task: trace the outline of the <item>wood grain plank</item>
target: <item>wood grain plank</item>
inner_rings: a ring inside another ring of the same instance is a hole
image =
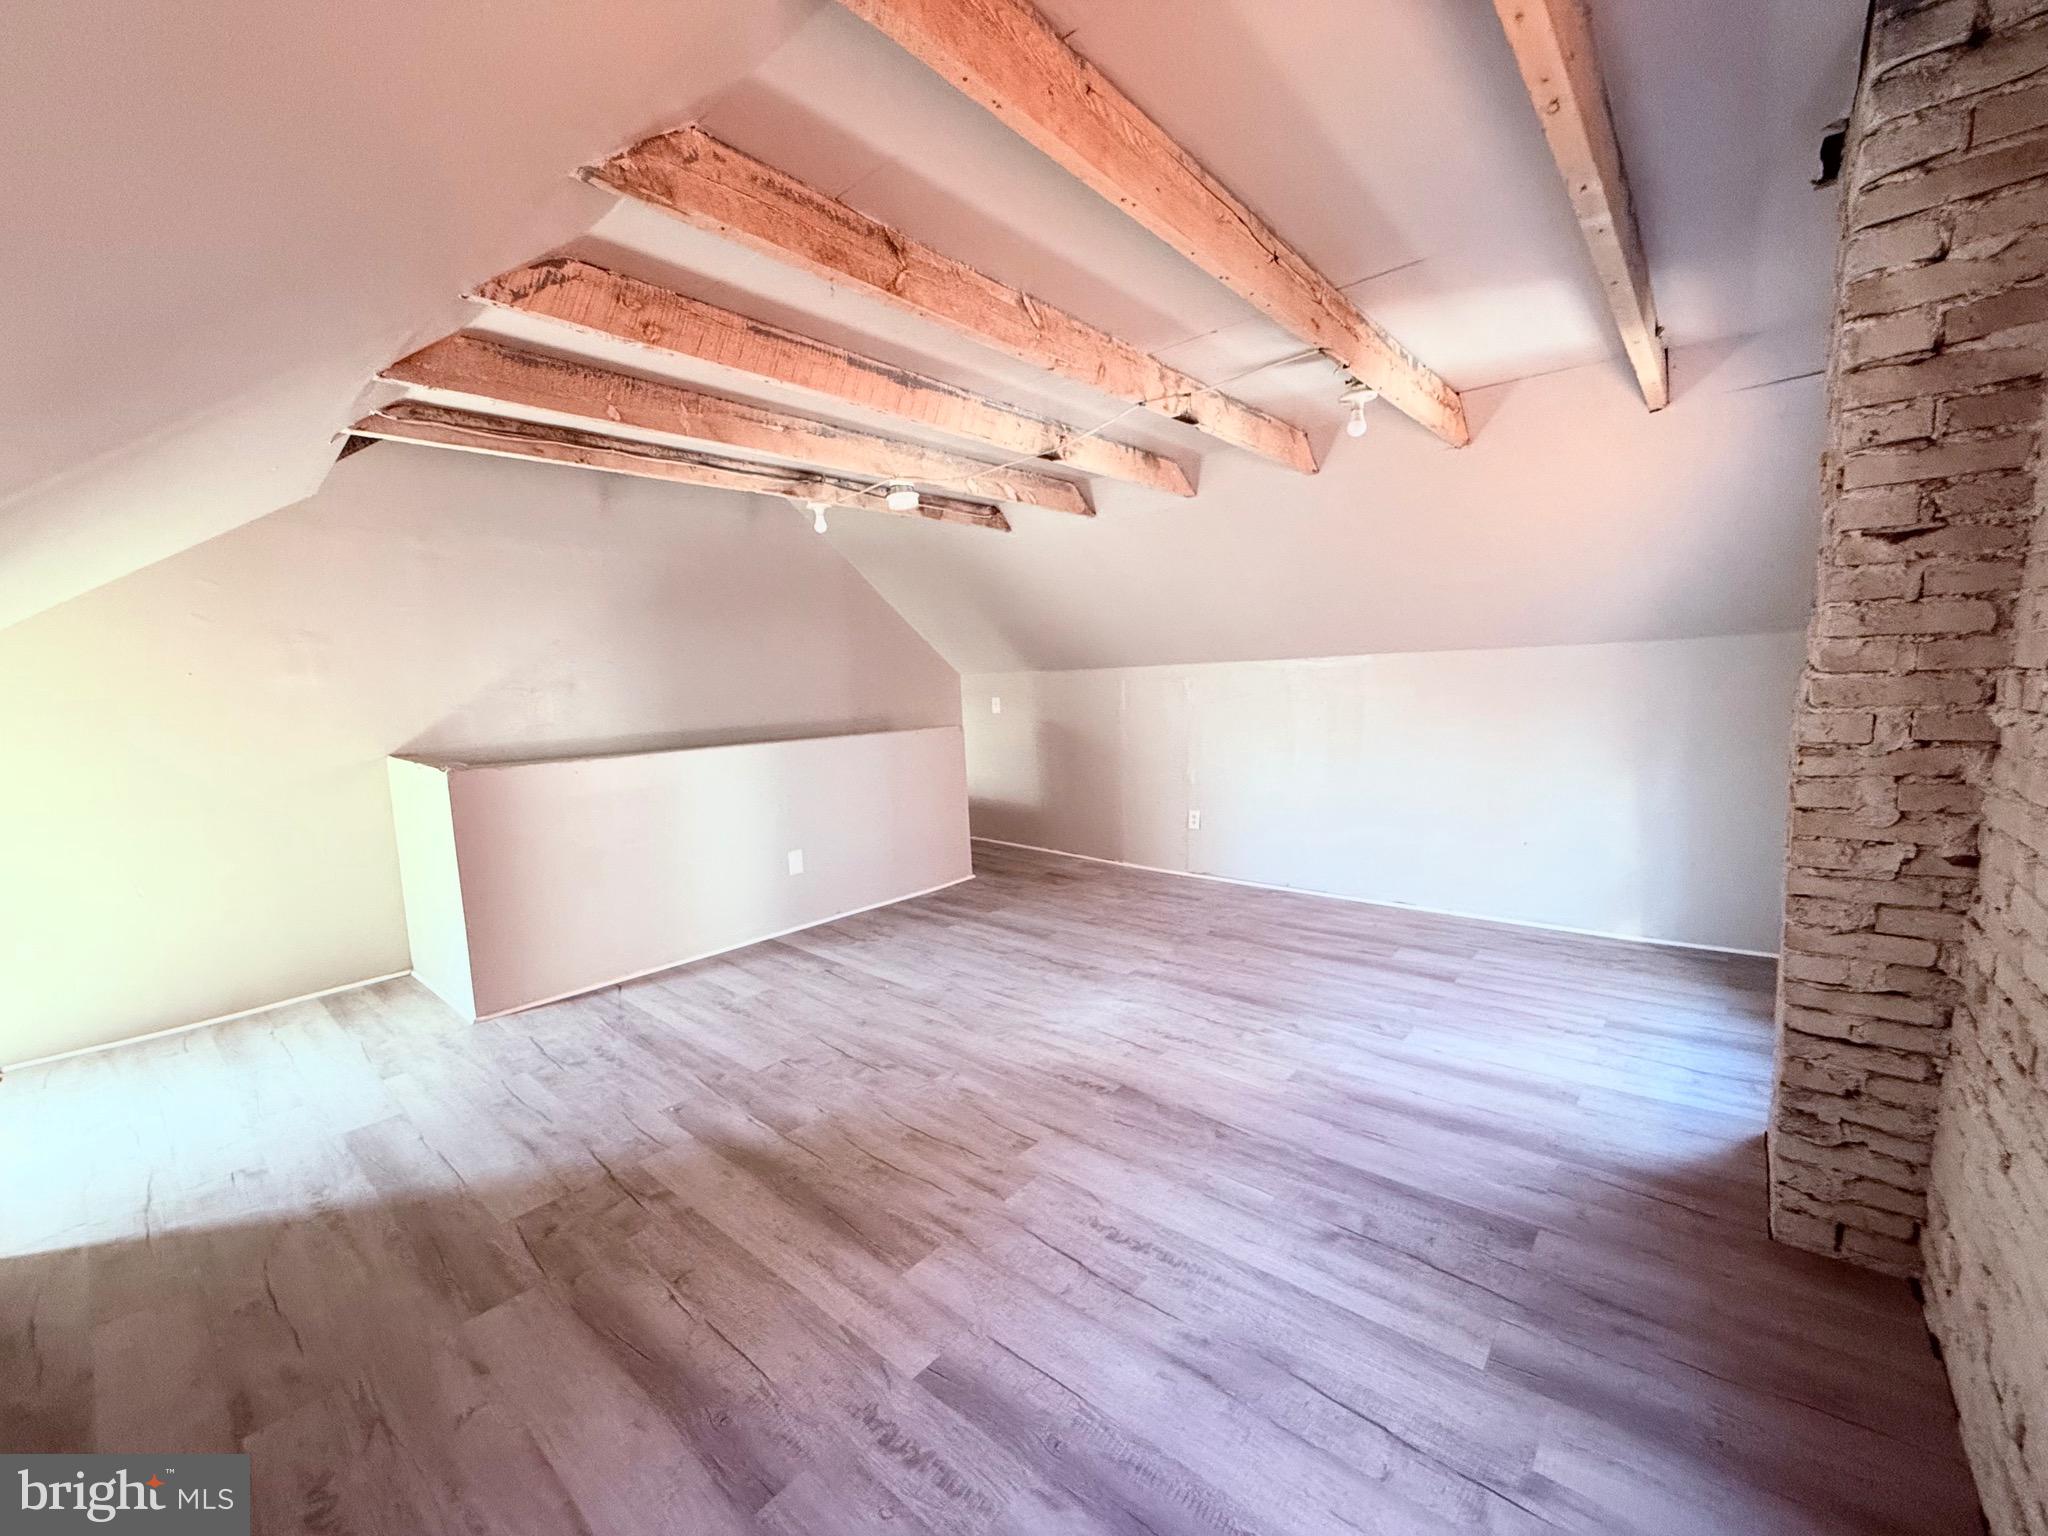
[[[477,288],[475,298],[490,304],[660,352],[686,356],[743,374],[751,381],[783,385],[985,444],[1013,456],[1053,462],[1180,496],[1195,494],[1187,473],[1172,460],[1009,405],[930,376],[916,373],[574,258],[558,256],[505,273]]]
[[[1670,401],[1668,361],[1634,202],[1584,0],[1495,0],[1495,5],[1573,207],[1581,232],[1650,411],[1663,410]]]
[[[1300,430],[1223,394],[1095,326],[954,260],[691,127],[646,140],[583,172],[587,179],[835,283],[852,283],[869,296],[1014,357],[1307,474],[1317,468],[1307,438]]]
[[[437,1533],[887,1532],[955,1536],[1323,1532],[1949,1533],[1973,1528],[1977,1511],[1944,1380],[1906,1286],[1769,1243],[1759,1215],[1772,1038],[1768,963],[1569,938],[979,847],[975,882],[631,985],[473,1026],[406,981],[12,1075],[0,1091],[0,1143],[23,1199],[0,1200],[0,1416],[28,1449],[248,1449],[262,1529]]]
[[[884,437],[660,381],[641,378],[475,336],[457,334],[439,341],[387,367],[379,376],[388,381],[485,400],[497,405],[549,411],[817,465],[840,475],[864,477],[870,482],[899,479],[943,486],[968,496],[1045,507],[1078,515],[1093,515],[1084,491],[1069,481],[1023,469],[1004,469],[906,441]]]
[[[743,1536],[751,1523],[692,1448],[609,1360],[586,1325],[547,1294],[535,1290],[463,1325],[462,1334],[488,1372],[492,1399],[527,1424],[593,1530],[679,1530],[711,1536]]]
[[[638,442],[413,401],[398,401],[358,421],[352,430],[365,436],[496,456],[528,459],[695,486],[779,496],[794,502],[910,516],[1008,533],[1012,527],[999,509],[950,497],[923,494],[918,510],[902,515],[887,506],[883,494],[854,480],[723,458],[657,444]]]
[[[839,0],[846,8],[880,30],[1088,186],[1303,341],[1323,351],[1398,409],[1451,446],[1464,446],[1471,437],[1458,393],[1392,337],[1135,104],[1095,65],[1081,56],[1028,0]]]

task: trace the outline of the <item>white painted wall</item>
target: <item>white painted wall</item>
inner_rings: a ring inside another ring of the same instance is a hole
[[[1703,945],[1774,951],[1779,920],[1790,721],[1804,643],[1799,633],[1723,638],[1275,662],[973,675],[962,680],[973,824],[976,835],[1156,867],[1508,920]]]
[[[961,731],[946,727],[483,766],[393,763],[393,795],[424,812],[399,824],[416,974],[466,1017],[490,1017],[592,990],[959,882],[972,876]],[[450,911],[466,937],[461,965],[430,974],[420,968],[420,929],[447,931]],[[438,814],[423,778],[440,781]],[[438,869],[438,877],[414,881],[413,871]]]
[[[1615,643],[1801,629],[1812,609],[1823,418],[1817,334],[1809,356],[1780,336],[1734,347],[1682,347],[1673,351],[1674,404],[1650,414],[1626,369],[1582,368],[1468,393],[1476,440],[1455,452],[1380,412],[1367,438],[1321,437],[1322,471],[1308,478],[1235,452],[1213,452],[1200,463],[1200,496],[1184,502],[1134,488],[1098,483],[1092,521],[1027,507],[1012,514],[1014,538],[935,543],[902,519],[850,522],[841,546],[865,577],[965,675]],[[1328,404],[1284,402],[1285,419],[1313,423]]]
[[[412,976],[467,1020],[477,1017],[467,921],[463,906],[449,774],[435,765],[404,758],[391,758],[386,766]]]
[[[0,632],[0,1062],[13,1062],[180,1024],[404,968],[408,951],[384,759],[406,751],[472,759],[678,746],[956,724],[958,676],[785,504],[387,444],[348,460],[317,496]],[[989,535],[933,525],[935,537]]]

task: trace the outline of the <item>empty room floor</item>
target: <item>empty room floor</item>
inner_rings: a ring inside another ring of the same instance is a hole
[[[1161,876],[981,845],[978,880],[937,895],[578,1000],[471,1027],[405,981],[13,1075],[0,1090],[0,1445],[9,1450],[250,1451],[259,1531],[664,1533],[1295,1532],[1968,1532],[1977,1520],[1944,1382],[1907,1286],[1774,1246],[1765,1238],[1762,1145],[1771,1053],[1769,962],[1628,946]]]

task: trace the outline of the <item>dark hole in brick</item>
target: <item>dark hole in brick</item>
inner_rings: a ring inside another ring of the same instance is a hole
[[[1820,174],[1812,183],[1817,189],[1834,185],[1839,179],[1843,164],[1847,130],[1847,122],[1836,122],[1825,132],[1820,148]]]

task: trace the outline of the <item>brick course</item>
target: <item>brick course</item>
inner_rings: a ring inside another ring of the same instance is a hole
[[[1941,1340],[1981,1492],[1996,1532],[2048,1534],[2048,514],[2043,500],[2011,624],[2013,666],[2001,677],[1990,717],[2000,742],[1981,793],[1980,868],[1976,896],[1959,941],[1952,944],[1960,986],[1939,1100],[1924,1242],[1930,1323]]]
[[[1927,1273],[1930,1323],[1942,1342],[1989,1521],[2000,1536],[2048,1536],[2048,908],[2048,530],[2040,471],[2048,348],[2048,0],[1879,0],[1850,138],[1818,590],[1794,749],[1777,1083],[1770,1134],[1772,1230],[1781,1240],[1899,1275]]]

